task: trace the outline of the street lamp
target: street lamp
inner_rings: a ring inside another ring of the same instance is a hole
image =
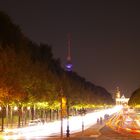
[[[84,117],[86,113],[86,110],[83,108],[79,110],[79,114],[81,115],[82,121],[82,136],[84,132]]]
[[[70,133],[69,126],[69,107],[68,96],[67,99],[64,95],[63,97],[63,92],[62,87],[60,93],[61,91],[61,139],[63,139],[63,117],[67,117],[67,128],[66,133],[67,139],[70,135],[69,131]]]
[[[18,107],[16,105],[14,108],[14,111],[17,111],[18,109]]]
[[[70,135],[69,124],[69,101],[67,96],[67,126],[66,135],[68,139]]]
[[[61,139],[63,139],[63,117],[66,116],[66,99],[63,95],[63,91],[62,87],[60,91],[61,99]]]
[[[61,139],[63,139],[63,119],[62,106],[62,94],[61,96]]]

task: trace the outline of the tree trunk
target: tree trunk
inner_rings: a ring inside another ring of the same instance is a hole
[[[36,118],[36,108],[34,104],[34,118]]]
[[[43,109],[41,109],[41,118],[43,118]]]
[[[48,119],[47,120],[48,112],[49,111],[45,110],[45,117],[46,123]]]
[[[21,107],[21,105],[18,109],[18,127],[20,127],[21,119],[22,114]]]
[[[27,111],[28,113],[27,108],[26,106],[25,111],[25,116],[24,114],[25,121],[24,125],[26,126],[27,122]]]
[[[11,127],[13,127],[13,109],[11,105],[10,112],[10,118],[11,122],[10,120],[11,124]]]
[[[21,113],[22,123],[22,127],[24,124],[24,107],[22,105],[21,109]]]
[[[57,108],[57,120],[59,120],[59,110]]]
[[[34,109],[35,108],[31,107],[31,120],[34,120]]]
[[[52,110],[50,108],[50,121],[52,121]]]
[[[9,118],[9,114],[8,116],[9,112],[9,107],[10,106],[6,105],[6,124],[8,129]]]
[[[1,116],[2,125],[1,126],[1,130],[3,133],[4,129],[4,117],[5,109],[6,108],[2,107]]]

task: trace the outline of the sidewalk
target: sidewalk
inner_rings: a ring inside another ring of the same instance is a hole
[[[105,126],[105,123],[104,120],[102,124],[96,124],[87,129],[82,132],[74,133],[76,134],[71,134],[71,137],[84,137],[82,138],[87,137],[96,138],[100,136],[101,135],[100,130],[102,128]]]
[[[100,130],[102,128],[105,126],[105,122],[104,120],[102,124],[96,124],[87,129],[82,132],[82,129],[81,132],[73,133],[75,134],[70,134],[70,137],[68,138],[67,139],[66,135],[64,135],[63,140],[68,140],[66,139],[73,140],[92,140],[90,139],[95,140],[101,135]],[[58,137],[51,137],[47,139],[51,140],[59,140],[62,138]]]

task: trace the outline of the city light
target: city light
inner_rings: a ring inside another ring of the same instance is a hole
[[[18,109],[17,105],[16,107],[15,105],[14,110],[17,111]]]
[[[34,137],[34,138],[37,137],[37,138],[46,136],[48,137],[54,135],[52,136],[58,135],[56,136],[60,136],[60,131],[61,121],[57,121],[53,122],[49,122],[43,125],[35,126],[31,126],[23,128],[12,129],[7,130],[5,134],[4,139],[9,140],[9,139],[13,139],[15,140],[21,138],[28,139],[28,140]],[[97,118],[101,117],[103,118],[105,114],[107,114],[112,115],[112,114],[117,112],[121,110],[121,106],[117,106],[115,107],[110,109],[106,109],[101,111],[91,113],[87,113],[84,117],[84,128],[86,129],[90,127],[92,125],[96,124],[97,120]],[[74,116],[69,118],[69,124],[70,132],[71,134],[82,130],[82,124],[81,126],[82,120],[81,116]],[[67,124],[67,119],[63,119],[63,132],[66,136]]]

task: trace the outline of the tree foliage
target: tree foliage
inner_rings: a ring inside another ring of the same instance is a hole
[[[51,46],[42,43],[38,45],[27,38],[23,34],[18,26],[12,23],[10,19],[7,15],[0,11],[0,104],[8,103],[6,104],[12,103],[31,104],[35,104],[39,106],[42,104],[48,108],[58,108],[58,103],[59,105],[61,95],[60,90],[62,87],[63,91],[63,96],[66,96],[69,100],[69,101],[72,106],[79,105],[81,106],[94,105],[112,104],[113,101],[111,95],[103,87],[97,86],[87,81],[76,73],[74,72],[66,72],[61,66],[60,59],[54,59]]]
[[[129,105],[136,106],[136,105],[140,105],[140,88],[139,88],[133,92],[129,100]]]

